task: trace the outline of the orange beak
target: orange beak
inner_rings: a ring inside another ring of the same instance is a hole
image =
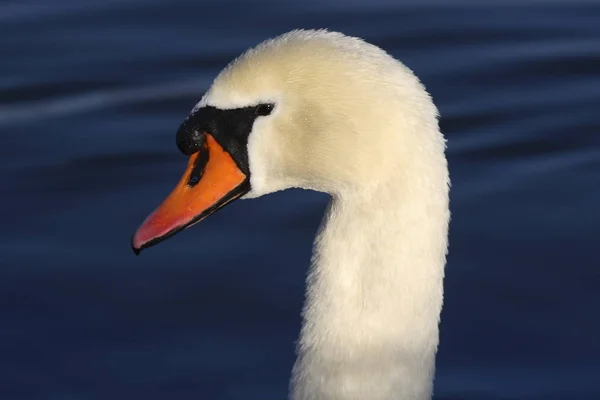
[[[246,193],[249,189],[247,176],[241,171],[234,160],[210,134],[205,134],[205,141],[200,150],[190,156],[187,167],[181,179],[173,191],[155,211],[149,215],[135,233],[132,239],[132,246],[135,253],[139,254],[141,250],[156,244],[166,239],[198,222],[235,199]]]

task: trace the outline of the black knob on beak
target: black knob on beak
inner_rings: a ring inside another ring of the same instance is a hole
[[[177,132],[176,137],[177,146],[182,153],[188,156],[198,152],[203,147],[205,140],[205,133],[203,129],[201,129],[193,118],[189,118],[181,124]]]

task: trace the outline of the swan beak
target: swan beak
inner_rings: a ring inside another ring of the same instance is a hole
[[[240,169],[230,154],[209,134],[205,134],[205,140],[199,151],[190,156],[185,172],[176,187],[157,209],[148,216],[132,237],[132,249],[137,255],[143,249],[154,245],[168,238],[200,221],[235,199],[250,191],[247,177]]]

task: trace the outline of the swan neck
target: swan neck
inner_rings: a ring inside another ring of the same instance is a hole
[[[291,399],[296,400],[421,400],[430,399],[438,340],[438,323],[442,305],[444,268],[447,244],[448,215],[447,176],[442,168],[438,181],[442,186],[414,184],[410,186],[390,184],[384,185],[368,196],[356,195],[334,197],[330,203],[314,247],[313,262],[307,281],[307,293],[303,316],[303,325],[298,346],[298,357],[293,374]]]

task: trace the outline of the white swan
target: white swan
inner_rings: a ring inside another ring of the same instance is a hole
[[[251,198],[288,188],[304,188],[330,193],[331,202],[314,245],[314,255],[308,279],[303,321],[290,390],[293,400],[419,400],[431,398],[438,334],[438,325],[443,297],[443,281],[449,219],[449,179],[445,152],[445,141],[438,128],[437,111],[425,89],[409,69],[378,48],[359,39],[332,32],[296,30],[263,43],[236,59],[218,75],[212,86],[178,130],[177,146],[190,157],[187,169],[174,191],[144,222],[132,238],[135,253],[195,223],[237,197]]]

